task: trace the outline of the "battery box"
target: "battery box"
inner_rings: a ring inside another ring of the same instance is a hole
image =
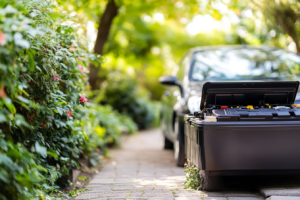
[[[298,81],[282,81],[278,82],[208,82],[203,85],[200,109],[202,111],[190,115],[186,115],[184,119],[185,123],[184,134],[185,132],[185,150],[188,161],[194,165],[200,170],[208,171],[211,175],[250,175],[290,173],[293,174],[300,174],[300,110],[299,106],[294,104],[299,85]]]

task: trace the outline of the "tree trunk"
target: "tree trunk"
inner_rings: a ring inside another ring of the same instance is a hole
[[[108,38],[109,33],[112,23],[113,19],[117,16],[119,7],[116,5],[114,0],[110,0],[107,5],[103,14],[100,20],[99,26],[98,29],[97,37],[94,49],[94,53],[96,53],[102,55],[103,53],[103,49],[104,45]],[[93,89],[97,89],[97,88],[99,81],[99,75],[98,77],[100,66],[95,66],[91,64],[90,65],[89,81],[92,88]]]
[[[276,14],[277,22],[281,25],[283,29],[292,39],[295,42],[296,48],[297,53],[300,54],[300,46],[298,37],[297,33],[295,29],[298,18],[297,14],[288,6],[289,7],[285,7],[282,3],[281,6],[283,7],[276,10]]]

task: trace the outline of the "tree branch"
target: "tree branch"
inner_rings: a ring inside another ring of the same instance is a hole
[[[276,18],[278,23],[280,24],[283,29],[293,40],[295,42],[297,53],[300,54],[300,46],[298,37],[297,33],[295,29],[297,18],[297,16],[295,12],[288,6],[283,6],[285,5],[281,4],[281,8],[277,8],[276,11]]]
[[[103,14],[100,19],[100,21],[98,29],[97,37],[94,49],[94,53],[98,54],[103,55],[103,49],[104,45],[108,38],[113,19],[117,16],[119,7],[116,5],[114,0],[110,0],[107,5]],[[100,66],[97,67],[91,64],[90,65],[89,81],[92,88],[93,89],[97,89],[99,76],[98,76],[100,68]]]

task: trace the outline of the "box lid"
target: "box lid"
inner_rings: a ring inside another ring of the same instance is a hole
[[[200,109],[208,108],[212,106],[245,106],[249,105],[258,106],[262,106],[266,104],[275,105],[286,105],[293,104],[298,90],[299,85],[299,81],[279,81],[275,82],[207,82],[203,85],[202,92],[202,96],[201,100]]]

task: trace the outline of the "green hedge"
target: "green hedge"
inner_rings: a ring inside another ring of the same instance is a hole
[[[87,155],[89,155],[98,148],[102,146],[102,149],[98,149],[103,151],[107,145],[113,145],[118,144],[120,136],[123,134],[131,134],[137,131],[137,127],[133,120],[129,117],[121,114],[113,110],[112,106],[106,105],[107,106],[102,106],[95,104],[89,103],[80,111],[83,113],[83,117],[80,122],[83,129],[83,133],[86,137],[87,142],[84,147],[84,150]],[[93,165],[97,165],[95,158],[91,156],[90,160]]]
[[[78,160],[83,151],[90,152],[100,145],[99,141],[93,148],[84,149],[89,139],[84,133],[83,120],[84,114],[82,110],[86,100],[81,93],[87,82],[86,67],[88,62],[99,63],[100,58],[87,52],[78,45],[75,32],[71,26],[64,25],[68,19],[67,15],[57,14],[55,2],[43,0],[5,0],[0,2],[0,141],[0,199],[40,199],[49,198],[59,191],[58,182],[62,187],[69,184],[69,173],[71,169],[78,166]]]
[[[106,146],[117,143],[121,134],[135,132],[137,128],[134,122],[128,117],[120,114],[108,106],[101,106],[87,102],[83,90],[87,84],[87,66],[90,61],[97,66],[101,61],[101,57],[88,53],[80,44],[73,28],[68,25],[68,15],[64,15],[58,8],[55,1],[47,0],[5,0],[0,2],[0,199],[52,199],[56,197],[70,197],[62,192],[61,188],[70,184],[70,173],[71,169],[80,167],[78,162],[83,153],[88,156],[91,165],[98,165],[99,152],[104,151]]]
[[[128,75],[119,71],[110,71],[106,75],[105,80],[102,84],[101,88],[103,91],[103,93],[99,99],[100,103],[111,106],[119,112],[127,116],[130,116],[137,125],[139,129],[144,129],[159,125],[158,124],[157,119],[159,119],[158,113],[159,111],[159,103],[154,101],[149,100],[149,95],[146,91],[139,87],[137,81]]]

